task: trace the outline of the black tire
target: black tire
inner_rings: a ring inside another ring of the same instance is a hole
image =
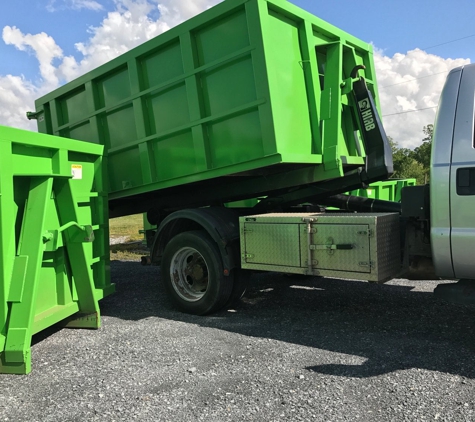
[[[211,313],[223,307],[230,297],[233,287],[233,276],[224,277],[224,269],[220,252],[215,242],[203,231],[191,231],[178,234],[165,247],[161,265],[161,278],[165,288],[175,306],[183,312],[198,315],[203,315]]]

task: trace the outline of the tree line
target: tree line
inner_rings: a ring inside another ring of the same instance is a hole
[[[392,178],[406,179],[407,178],[414,178],[417,180],[417,184],[424,184],[429,183],[430,171],[430,162],[433,132],[433,125],[429,124],[423,128],[423,134],[425,135],[420,146],[417,147],[412,150],[408,148],[399,148],[396,142],[394,142],[389,136],[389,140],[392,150],[393,156],[394,172]]]

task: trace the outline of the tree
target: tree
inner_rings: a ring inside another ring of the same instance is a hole
[[[433,132],[433,125],[429,124],[422,129],[425,136],[422,140],[422,144],[413,150],[406,148],[399,148],[395,142],[390,137],[389,140],[393,155],[393,161],[394,169],[393,178],[415,178],[418,184],[424,184],[428,182],[430,170],[430,160]]]
[[[429,124],[423,128],[423,132],[426,136],[422,139],[422,144],[414,149],[413,155],[414,159],[420,163],[424,168],[424,183],[427,183],[429,179],[430,169],[431,150],[432,146],[433,130],[433,125]]]

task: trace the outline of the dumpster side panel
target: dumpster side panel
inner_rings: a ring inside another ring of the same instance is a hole
[[[273,109],[274,124],[279,150],[290,156],[309,156],[312,152],[312,136],[310,122],[309,103],[304,68],[309,65],[304,59],[301,49],[301,38],[302,34],[299,27],[303,24],[303,20],[295,16],[290,17],[268,7],[263,18],[265,46],[268,63],[268,71]]]

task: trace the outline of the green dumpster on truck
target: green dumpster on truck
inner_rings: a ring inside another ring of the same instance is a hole
[[[110,217],[147,212],[151,224],[158,224],[172,210],[213,205],[291,191],[298,187],[337,179],[335,183],[321,186],[320,193],[343,192],[361,187],[361,179],[369,183],[388,176],[387,168],[364,158],[378,155],[383,143],[374,141],[372,119],[377,117],[366,109],[369,100],[357,98],[352,90],[359,74],[363,75],[377,109],[379,105],[371,46],[284,0],[225,0],[214,7],[37,100],[36,109],[29,117],[38,119],[38,131],[104,145],[108,172]],[[371,167],[361,174],[353,174],[364,166]],[[360,120],[356,110],[366,113]]]
[[[1,373],[25,374],[31,371],[31,353],[30,348],[32,335],[62,320],[67,327],[88,328],[98,328],[100,324],[99,300],[114,290],[110,282],[109,260],[107,199],[102,172],[102,146],[0,126],[0,369]]]

